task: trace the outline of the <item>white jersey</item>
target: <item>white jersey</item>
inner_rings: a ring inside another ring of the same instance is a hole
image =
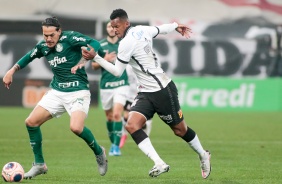
[[[120,42],[118,50],[117,60],[125,64],[129,63],[132,67],[135,74],[136,74],[138,81],[138,91],[143,92],[153,92],[158,91],[166,87],[171,80],[163,70],[159,61],[156,55],[153,50],[153,38],[157,36],[160,33],[167,33],[172,31],[178,26],[175,22],[174,24],[167,24],[166,27],[142,26],[131,27],[126,31],[125,36]]]

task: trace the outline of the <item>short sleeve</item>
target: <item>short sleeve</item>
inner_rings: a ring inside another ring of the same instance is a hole
[[[137,40],[130,38],[132,37],[125,37],[120,43],[119,45],[117,59],[122,62],[124,63],[128,63],[133,55],[135,49],[136,41]]]
[[[159,33],[159,28],[154,26],[145,26],[145,28],[149,35],[153,38],[155,38]]]

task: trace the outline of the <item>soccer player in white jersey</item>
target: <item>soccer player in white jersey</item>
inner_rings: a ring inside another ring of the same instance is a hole
[[[115,9],[110,16],[111,24],[114,29],[117,36],[122,39],[119,46],[115,65],[110,64],[97,54],[93,48],[89,45],[90,51],[82,47],[82,54],[85,59],[89,60],[93,59],[110,72],[116,76],[120,76],[125,69],[127,64],[131,65],[139,81],[139,92],[132,105],[128,120],[126,125],[126,129],[130,134],[140,149],[154,162],[154,166],[149,172],[149,176],[156,177],[163,173],[168,172],[170,168],[160,157],[154,148],[148,136],[142,129],[142,127],[148,119],[152,118],[155,113],[173,130],[174,134],[183,139],[199,156],[202,177],[205,179],[210,175],[211,169],[210,160],[211,156],[210,152],[204,149],[201,144],[196,133],[186,124],[179,104],[177,88],[171,78],[167,76],[161,67],[161,65],[152,47],[153,39],[159,34],[166,34],[175,31],[188,38],[191,31],[187,26],[177,23],[165,24],[158,26],[141,26],[131,27],[127,14],[123,9]],[[73,73],[82,66],[79,65],[72,68]]]

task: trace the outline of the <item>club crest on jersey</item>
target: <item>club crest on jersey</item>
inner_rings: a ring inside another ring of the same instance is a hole
[[[182,110],[179,110],[178,113],[178,114],[181,119],[183,115]]]
[[[57,52],[61,52],[63,49],[63,47],[61,43],[58,43],[55,48]]]

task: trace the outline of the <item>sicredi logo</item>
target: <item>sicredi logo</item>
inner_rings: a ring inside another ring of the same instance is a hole
[[[255,84],[251,83],[244,83],[240,84],[238,88],[228,89],[224,88],[220,88],[214,89],[189,87],[186,83],[178,83],[179,101],[181,105],[192,107],[204,107],[211,106],[220,108],[227,107],[245,107],[249,108],[253,106],[255,94]]]

